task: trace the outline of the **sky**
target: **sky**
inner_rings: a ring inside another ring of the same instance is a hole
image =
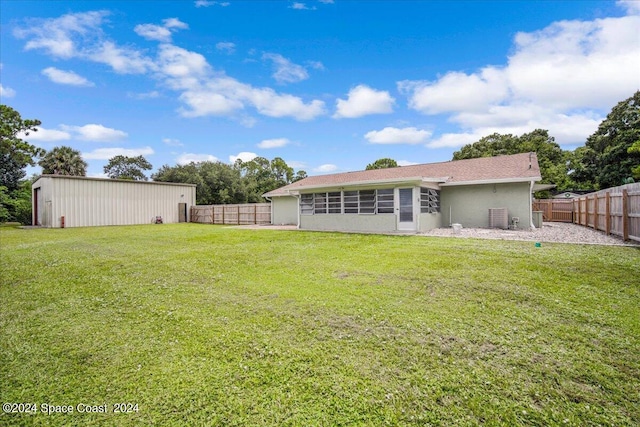
[[[388,157],[403,165],[451,160],[453,152],[494,132],[517,135],[545,128],[565,150],[581,147],[614,106],[640,89],[640,0],[622,1],[507,1],[376,1],[332,0],[268,1],[201,0],[189,1],[47,1],[1,0],[0,5],[0,100],[18,111],[24,119],[41,119],[40,130],[23,138],[47,150],[63,145],[79,150],[88,165],[87,176],[105,177],[103,168],[113,155],[144,156],[154,167],[148,176],[162,166],[210,160],[228,163],[260,156],[270,159],[281,157],[292,167],[312,175],[359,170],[377,159]],[[40,173],[38,166],[27,172]]]

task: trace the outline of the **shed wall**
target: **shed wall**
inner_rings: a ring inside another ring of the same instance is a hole
[[[187,203],[187,209],[195,203],[195,187],[189,186],[107,180],[102,180],[42,177],[34,185],[34,189],[39,188],[38,195],[37,218],[42,226],[56,228],[61,226],[61,218],[65,217],[65,227],[147,224],[152,222],[156,216],[161,216],[165,223],[179,223],[179,203]]]

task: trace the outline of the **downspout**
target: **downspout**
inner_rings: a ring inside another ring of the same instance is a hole
[[[534,182],[533,179],[530,183],[529,204],[530,224],[531,229],[535,231],[536,228],[533,222],[533,212],[532,208],[533,198],[533,192]]]
[[[270,209],[271,225],[275,225],[273,222],[274,214],[273,209],[273,205],[272,200],[268,197],[264,197],[264,196],[262,197],[270,203]]]
[[[300,229],[300,222],[301,216],[300,209],[301,211],[300,202],[300,195],[292,194],[289,189],[287,193],[291,196],[295,197],[297,201],[297,229]]]

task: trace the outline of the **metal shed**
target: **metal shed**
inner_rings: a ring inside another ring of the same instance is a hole
[[[191,184],[136,181],[54,175],[43,175],[32,184],[33,224],[51,228],[93,226],[145,224],[155,222],[157,216],[165,223],[189,222],[189,210],[196,202],[196,184]]]

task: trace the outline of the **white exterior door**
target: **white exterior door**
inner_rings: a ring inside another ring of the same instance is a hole
[[[396,209],[397,225],[397,229],[403,231],[416,231],[416,216],[414,210],[414,188],[396,188],[397,195],[396,199],[397,203]]]

